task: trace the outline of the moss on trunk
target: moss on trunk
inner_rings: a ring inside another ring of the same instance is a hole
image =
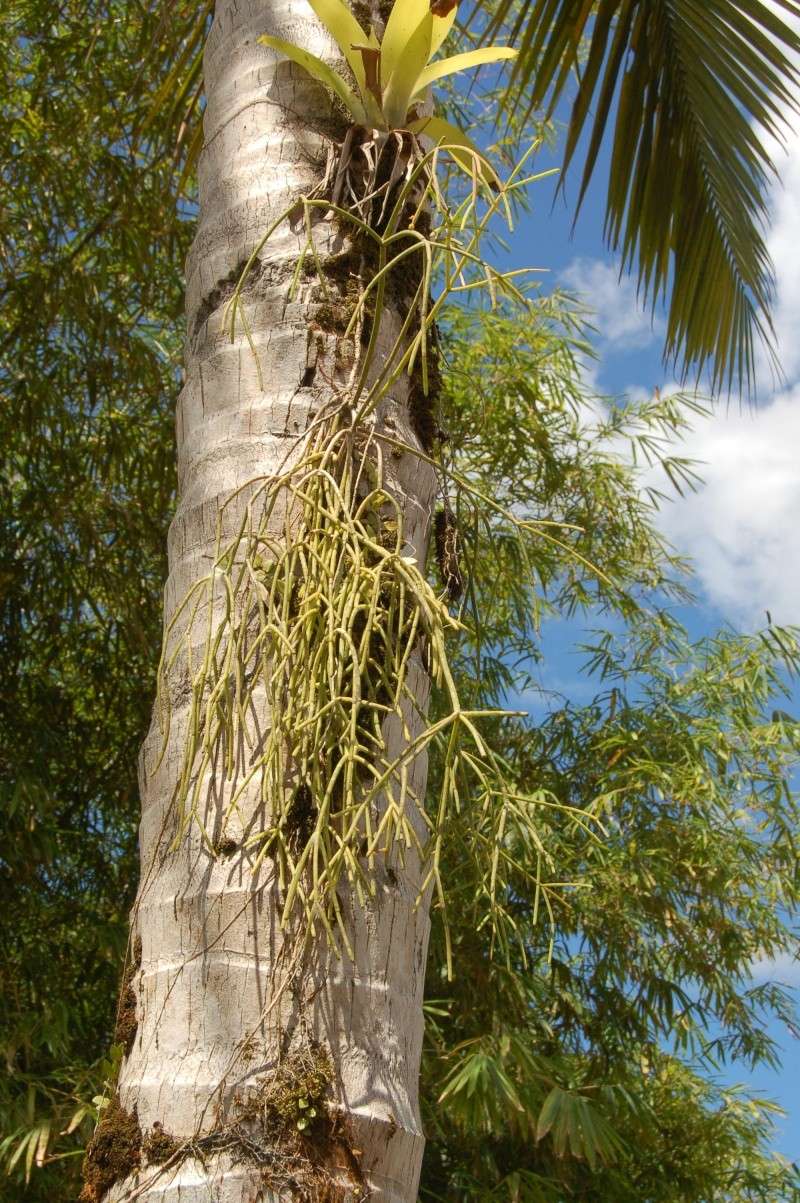
[[[134,941],[131,956],[124,973],[120,991],[114,1035],[115,1043],[122,1045],[126,1056],[131,1053],[138,1028],[137,1011],[137,998],[134,983],[141,966],[142,944],[141,938],[137,936]]]
[[[121,1105],[116,1095],[106,1108],[86,1152],[83,1164],[84,1187],[79,1198],[79,1203],[100,1203],[103,1196],[114,1184],[134,1172],[140,1165],[142,1142],[142,1135],[136,1111],[128,1113]]]

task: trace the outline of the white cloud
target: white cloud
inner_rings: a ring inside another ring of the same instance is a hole
[[[763,958],[753,962],[750,969],[751,977],[757,982],[773,981],[791,987],[800,987],[800,962],[795,957],[788,953],[783,953],[774,958]]]
[[[680,448],[680,454],[704,462],[697,468],[705,483],[699,491],[662,507],[659,520],[662,529],[677,548],[693,557],[697,574],[707,598],[735,623],[750,626],[763,625],[767,609],[776,623],[800,623],[800,390],[799,384],[756,411],[719,408],[710,420],[699,423]]]
[[[642,348],[660,341],[663,331],[660,321],[653,322],[649,313],[641,307],[634,281],[627,276],[620,279],[618,267],[601,259],[577,258],[560,274],[560,283],[570,290],[576,292],[592,312],[592,323],[596,328],[602,342],[616,350],[629,350]]]

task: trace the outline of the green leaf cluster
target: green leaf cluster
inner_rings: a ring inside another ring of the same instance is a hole
[[[182,165],[173,122],[143,131],[152,95],[195,35],[196,4],[171,3],[168,23],[161,3],[9,0],[0,35],[0,156],[3,197],[0,218],[0,805],[4,825],[0,859],[0,1149],[3,1160],[0,1199],[75,1199],[82,1150],[97,1112],[90,1100],[102,1090],[137,871],[137,758],[155,687],[154,649],[159,645],[166,530],[174,495],[173,403],[178,385],[183,262],[192,230],[174,202]]]
[[[280,38],[264,35],[258,40],[301,65],[339,98],[357,124],[384,129],[405,127],[413,104],[424,100],[427,88],[438,79],[479,65],[515,58],[515,51],[505,47],[488,47],[430,63],[452,30],[457,14],[458,0],[451,4],[446,15],[438,16],[429,0],[395,0],[389,13],[382,39],[371,29],[366,33],[344,0],[309,0],[312,10],[334,38],[356,81],[357,95],[353,93],[346,81],[315,55]]]
[[[675,603],[684,599],[686,567],[669,552],[654,529],[654,506],[664,498],[641,491],[636,463],[644,456],[684,488],[692,468],[671,459],[670,440],[693,415],[694,406],[670,397],[608,409],[584,394],[573,358],[580,339],[574,311],[552,299],[529,315],[462,315],[454,319],[446,412],[452,424],[450,475],[470,586],[461,616],[472,632],[461,644],[461,679],[473,678],[475,704],[511,696],[533,716],[501,722],[491,738],[520,794],[547,799],[521,823],[511,812],[492,815],[492,830],[505,832],[502,889],[487,890],[480,845],[486,840],[486,798],[465,790],[442,854],[452,951],[436,928],[430,969],[423,1096],[430,1139],[421,1198],[658,1203],[798,1200],[800,1185],[795,1170],[768,1151],[777,1108],[729,1086],[738,1065],[778,1064],[779,1052],[765,1027],[770,1014],[795,1030],[792,994],[776,982],[753,982],[750,966],[759,959],[796,954],[798,801],[791,787],[800,749],[800,726],[774,704],[800,668],[798,632],[771,627],[751,637],[725,630],[693,644],[677,622]],[[583,653],[584,677],[577,699],[548,688],[547,632],[571,620]],[[506,507],[516,503],[516,513],[567,521],[559,542],[521,533]],[[537,891],[527,870],[537,847],[541,865]],[[488,503],[469,507],[478,486]]]
[[[509,47],[485,47],[431,62],[453,28],[458,8],[458,0],[449,5],[446,15],[437,15],[432,0],[394,0],[381,40],[372,28],[366,33],[344,0],[308,0],[312,9],[334,38],[358,85],[355,94],[346,80],[316,55],[281,38],[263,34],[258,41],[300,65],[339,99],[356,125],[380,130],[407,129],[449,146],[468,150],[464,160],[471,164],[479,153],[464,131],[437,117],[419,117],[416,106],[424,102],[429,87],[438,80],[481,65],[513,59],[517,53]]]

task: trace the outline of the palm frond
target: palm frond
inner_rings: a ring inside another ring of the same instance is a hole
[[[636,270],[642,297],[654,304],[669,297],[665,355],[683,370],[709,371],[714,387],[754,385],[755,342],[759,336],[775,357],[771,310],[776,282],[764,235],[768,186],[776,171],[763,135],[782,136],[787,117],[798,110],[800,34],[791,22],[800,18],[799,0],[534,0],[522,6],[514,0],[499,0],[491,28],[506,22],[520,51],[508,104],[517,103],[522,87],[530,109],[547,104],[551,114],[571,79],[577,79],[565,151],[565,169],[577,154],[582,133],[588,136],[577,207],[583,203],[607,129],[612,139],[605,231],[610,248],[620,254],[623,268]]]

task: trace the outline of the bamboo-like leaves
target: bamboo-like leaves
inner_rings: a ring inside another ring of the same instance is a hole
[[[586,1161],[593,1171],[600,1161],[612,1159],[619,1153],[621,1145],[612,1128],[601,1112],[588,1097],[578,1092],[554,1086],[543,1103],[536,1129],[536,1139],[540,1140],[550,1133],[556,1154],[561,1157],[570,1155]]]
[[[763,235],[767,185],[775,171],[760,133],[780,136],[788,113],[798,111],[796,54],[800,53],[800,36],[787,20],[800,18],[798,0],[601,0],[597,4],[539,0],[523,7],[501,0],[494,27],[509,19],[522,48],[513,79],[524,89],[531,109],[548,101],[551,112],[577,68],[583,43],[588,40],[588,55],[580,70],[565,151],[566,165],[575,157],[583,131],[590,133],[577,204],[583,202],[607,128],[612,127],[612,160],[607,201],[606,236],[626,267],[636,267],[642,295],[652,301],[669,292],[666,352],[684,367],[710,368],[715,386],[754,383],[754,336],[772,341],[773,272]]]

